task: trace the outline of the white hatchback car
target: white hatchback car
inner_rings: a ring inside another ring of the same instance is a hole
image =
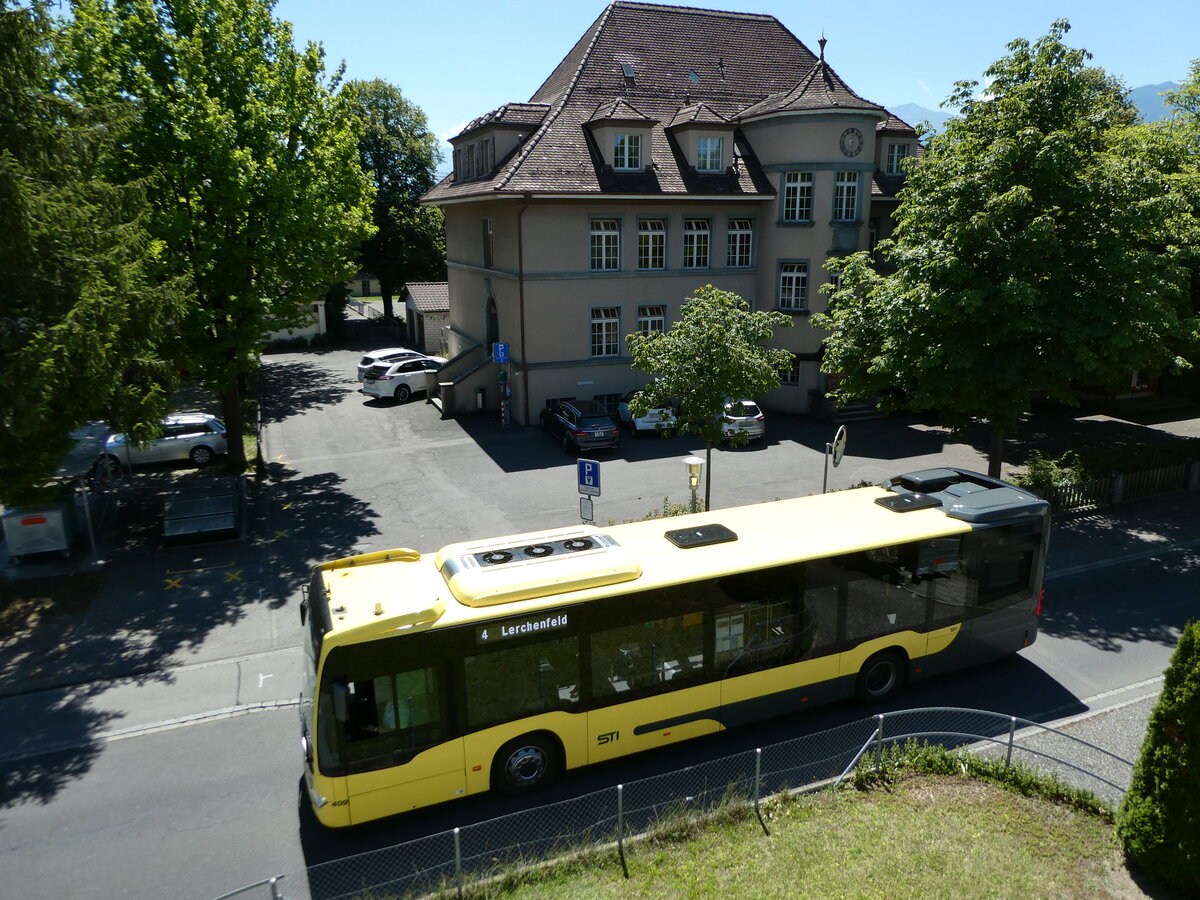
[[[404,359],[419,358],[426,356],[416,351],[405,348],[394,347],[374,350],[364,353],[357,365],[356,376],[358,381],[362,382],[368,369],[373,366],[388,363],[393,363]]]
[[[116,464],[123,466],[149,463],[187,460],[198,466],[203,466],[227,451],[227,430],[224,422],[209,414],[198,412],[172,414],[162,420],[163,435],[140,446],[123,434],[110,435],[105,442],[105,455]]]
[[[364,377],[361,392],[374,397],[394,399],[399,402],[407,401],[412,394],[425,391],[427,382],[427,373],[439,369],[447,360],[443,358],[418,356],[391,363],[381,363],[370,367]]]
[[[746,435],[747,439],[752,441],[765,438],[766,428],[765,417],[762,411],[754,401],[746,399],[728,401],[725,405],[725,412],[722,418],[722,431],[724,439],[728,439],[740,433]]]

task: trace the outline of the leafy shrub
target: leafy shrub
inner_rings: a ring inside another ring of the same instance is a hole
[[[1155,443],[1123,448],[1087,447],[1066,452],[1056,457],[1048,456],[1036,450],[1031,452],[1025,471],[1014,475],[1012,479],[1018,485],[1038,489],[1060,487],[1106,477],[1118,473],[1128,473],[1169,466],[1200,459],[1200,439],[1183,437]]]
[[[1200,620],[1187,623],[1165,674],[1162,692],[1149,720],[1146,737],[1129,786],[1117,814],[1117,831],[1129,860],[1150,876],[1194,894],[1200,893]]]

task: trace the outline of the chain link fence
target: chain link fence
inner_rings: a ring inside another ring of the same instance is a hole
[[[845,777],[859,760],[891,743],[919,740],[1004,757],[1011,762],[1058,775],[1063,780],[1115,803],[1128,785],[1132,762],[1064,731],[1015,717],[974,709],[935,707],[885,713],[824,731],[655,776],[382,849],[312,866],[306,871],[313,900],[417,897],[436,893],[461,894],[466,885],[494,878],[506,869],[603,848],[624,864],[628,840],[688,817],[701,817],[729,808],[757,807],[760,800],[775,794],[834,783]]]

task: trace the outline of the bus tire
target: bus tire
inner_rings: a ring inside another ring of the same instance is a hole
[[[560,750],[552,739],[545,735],[530,734],[511,741],[502,747],[496,756],[493,764],[491,781],[493,790],[506,795],[519,795],[535,791],[545,786],[555,779],[562,767]]]
[[[906,668],[904,660],[900,654],[890,649],[872,655],[863,665],[858,675],[856,686],[856,697],[860,703],[867,704],[881,703],[895,695],[903,686],[905,680]]]

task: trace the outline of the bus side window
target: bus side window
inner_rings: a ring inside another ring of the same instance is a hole
[[[703,679],[704,645],[704,616],[700,611],[596,631],[591,636],[592,664],[592,688],[594,696],[602,702],[616,698],[626,699],[629,695],[671,690],[698,682]]]
[[[487,652],[464,659],[464,672],[467,702],[467,723],[470,728],[480,728],[523,717],[573,707],[580,702],[578,637],[547,639],[491,649]]]

